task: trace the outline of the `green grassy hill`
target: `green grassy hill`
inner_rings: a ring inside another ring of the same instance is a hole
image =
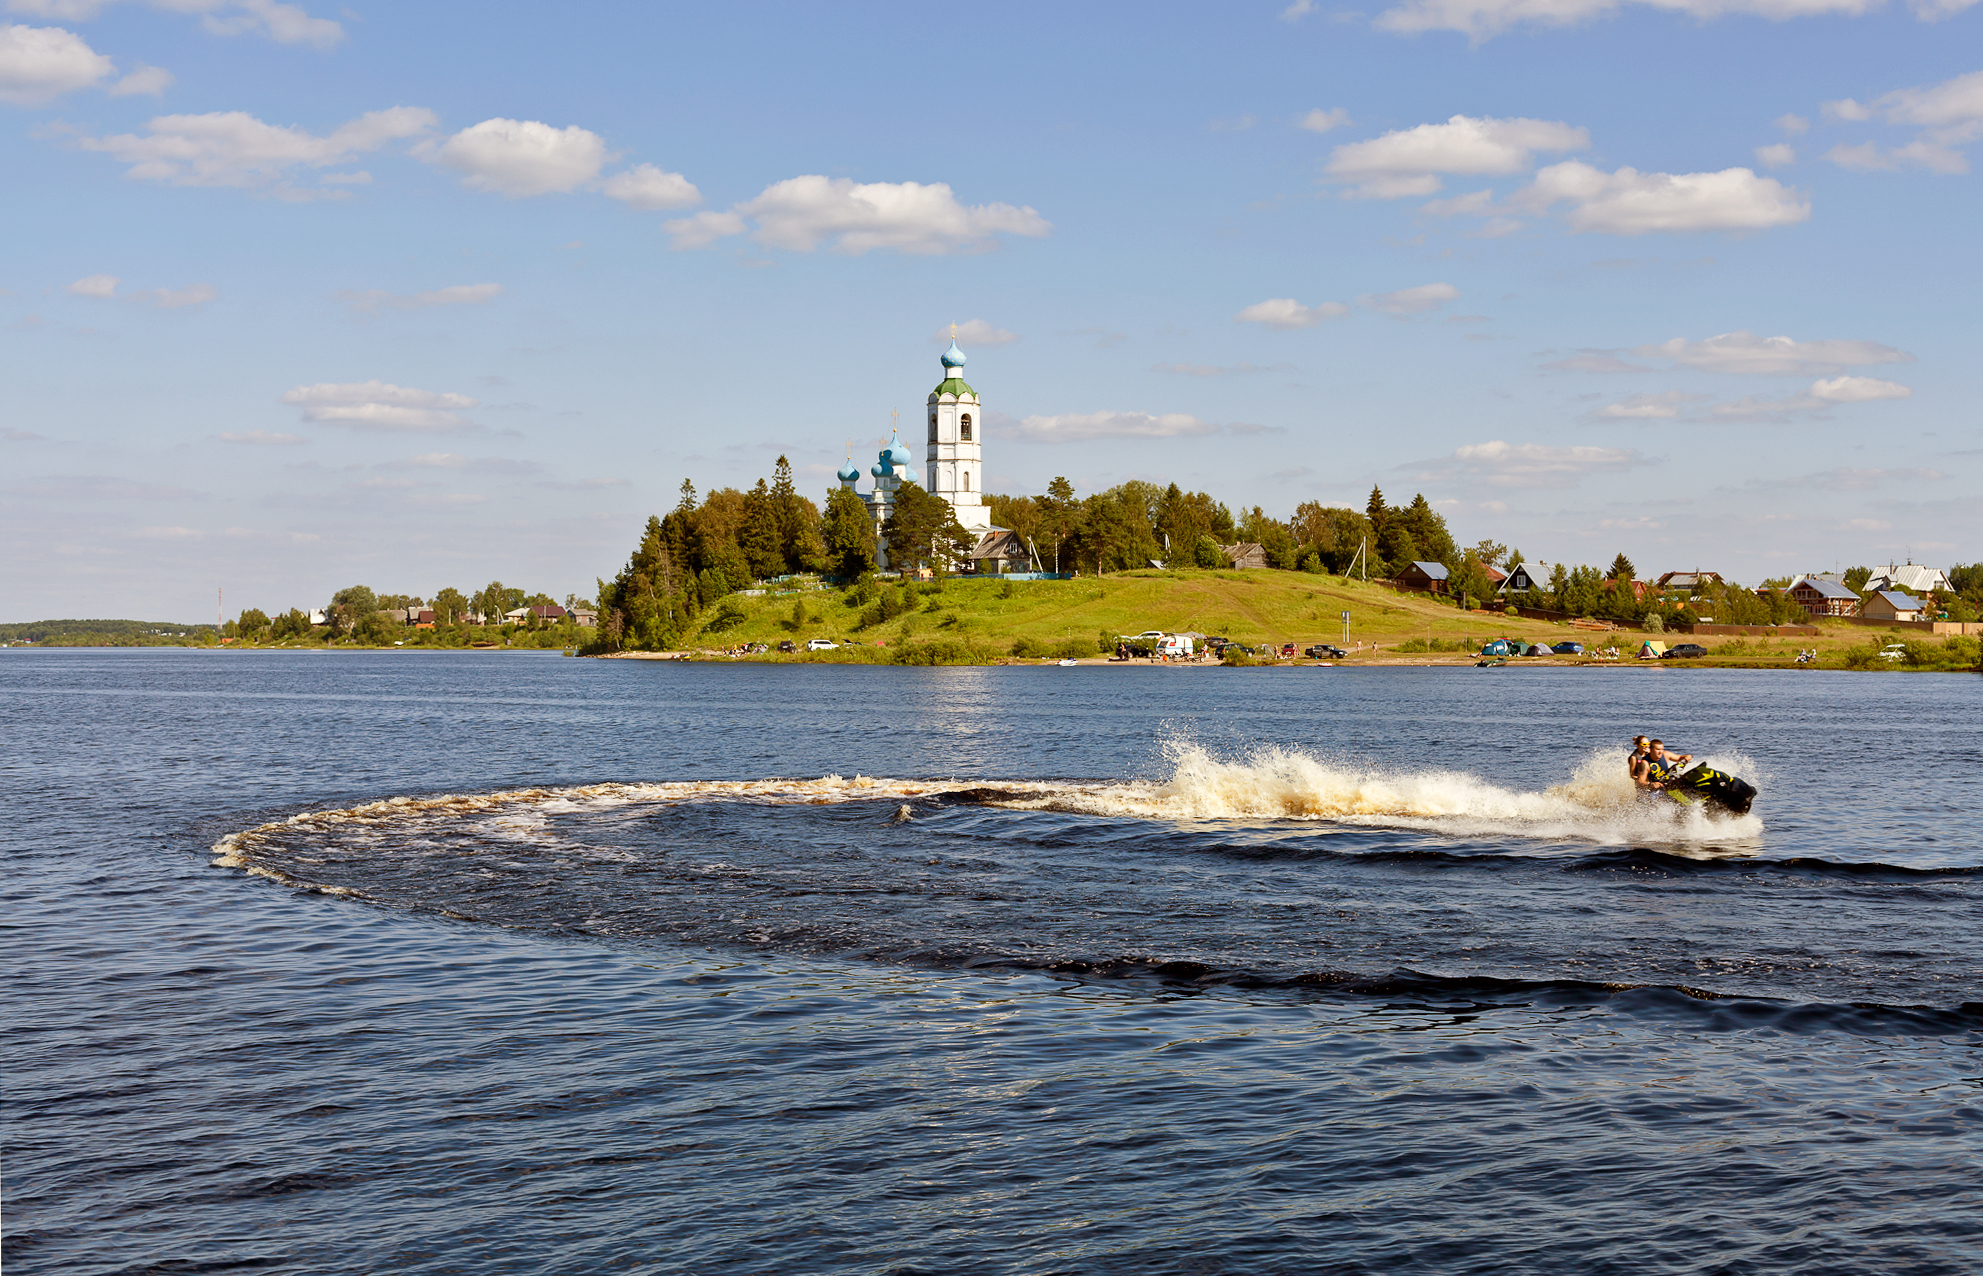
[[[1222,635],[1244,643],[1344,643],[1343,611],[1350,611],[1349,642],[1391,646],[1413,639],[1451,641],[1486,633],[1561,638],[1564,629],[1547,623],[1470,613],[1428,598],[1326,576],[1267,570],[1149,570],[1067,581],[1012,581],[952,578],[920,601],[919,610],[863,628],[861,608],[848,605],[849,594],[829,589],[734,600],[742,618],[726,622],[709,613],[691,646],[712,647],[819,637],[896,646],[905,642],[952,640],[1005,652],[1023,638],[1050,646],[1080,640],[1096,655],[1098,634],[1133,634],[1152,629]],[[803,599],[806,620],[793,624],[794,605]]]

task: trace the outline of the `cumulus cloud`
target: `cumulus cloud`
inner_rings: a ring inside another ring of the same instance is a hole
[[[1352,122],[1346,108],[1314,108],[1296,120],[1296,126],[1307,131],[1322,133],[1347,125]]]
[[[1843,167],[1865,171],[1918,167],[1945,174],[1967,173],[1969,163],[1959,147],[1983,135],[1983,70],[1959,76],[1935,85],[1914,87],[1887,93],[1868,105],[1848,99],[1824,103],[1825,114],[1838,121],[1859,122],[1879,118],[1892,125],[1913,126],[1923,130],[1911,143],[1886,150],[1874,143],[1842,144],[1830,149],[1825,158]]]
[[[0,27],[0,100],[26,106],[39,106],[67,92],[92,86],[115,73],[113,60],[94,51],[83,39],[64,29],[10,24]]]
[[[437,125],[433,112],[420,108],[396,107],[363,115],[320,137],[295,126],[273,126],[243,112],[159,116],[147,122],[144,133],[78,138],[81,148],[107,154],[130,165],[129,178],[189,186],[260,188],[291,198],[337,197],[343,192],[292,188],[286,181],[295,168],[325,168],[397,140],[420,136]]]
[[[398,294],[383,290],[341,291],[334,295],[355,313],[370,314],[384,309],[413,310],[459,305],[477,305],[490,303],[505,290],[497,282],[471,285],[456,285],[409,294]]]
[[[1690,174],[1641,173],[1627,166],[1609,174],[1581,162],[1569,161],[1540,170],[1531,186],[1516,196],[1516,202],[1537,210],[1568,202],[1566,219],[1573,230],[1633,236],[1644,233],[1722,230],[1754,230],[1799,223],[1810,218],[1810,205],[1801,193],[1745,168]]]
[[[685,218],[671,220],[664,223],[664,228],[671,236],[671,248],[678,251],[703,248],[720,239],[743,234],[749,227],[741,216],[733,212],[704,211]]]
[[[1366,198],[1394,198],[1430,195],[1441,189],[1441,175],[1502,175],[1529,171],[1536,153],[1588,149],[1588,130],[1563,123],[1521,118],[1503,119],[1454,116],[1442,124],[1426,124],[1336,148],[1324,170],[1330,177],[1353,186],[1351,194]]]
[[[1914,362],[1912,354],[1872,341],[1832,339],[1800,342],[1787,336],[1760,338],[1747,331],[1737,331],[1694,342],[1677,337],[1665,342],[1635,347],[1630,353],[1641,358],[1665,358],[1680,366],[1719,373],[1785,375],[1815,375],[1838,372],[1846,368]]]
[[[107,274],[96,274],[77,280],[66,287],[71,294],[99,299],[109,299],[113,297],[120,281],[118,277]]]
[[[559,128],[540,122],[498,118],[489,119],[459,131],[443,141],[420,148],[421,158],[463,174],[463,186],[517,198],[569,191],[596,180],[604,164],[610,159],[603,137],[578,126]],[[639,187],[643,179],[633,177],[630,186]]]
[[[1778,143],[1755,148],[1755,154],[1759,163],[1768,168],[1784,167],[1796,162],[1796,148],[1784,143]]]
[[[1629,362],[1608,351],[1587,349],[1540,365],[1544,371],[1608,373],[1644,373],[1654,370],[1648,366]]]
[[[643,163],[614,175],[602,186],[604,194],[629,206],[646,211],[692,207],[702,202],[702,196],[698,189],[681,174],[663,170],[650,163]]]
[[[222,432],[212,436],[221,441],[243,445],[276,446],[301,445],[309,442],[305,437],[292,434],[257,430],[241,432]]]
[[[205,29],[215,34],[229,35],[253,32],[282,43],[311,45],[320,49],[334,48],[345,36],[338,22],[313,17],[300,7],[271,0],[153,0],[154,6],[200,12]]]
[[[1159,414],[1103,411],[1083,414],[1034,415],[1019,420],[1015,433],[1020,438],[1041,443],[1067,443],[1106,439],[1160,439],[1220,434],[1252,434],[1273,432],[1269,428],[1238,423],[1223,425],[1207,422],[1193,415],[1181,413]]]
[[[1554,447],[1537,444],[1514,444],[1498,440],[1459,447],[1451,456],[1403,468],[1415,469],[1421,477],[1466,480],[1496,488],[1568,488],[1588,474],[1622,471],[1659,463],[1634,449],[1578,446]]]
[[[955,326],[955,338],[958,342],[972,346],[1000,346],[1014,343],[1021,339],[1021,335],[998,327],[982,319],[972,319]],[[940,344],[948,344],[952,338],[952,325],[942,325],[932,334],[931,341]]]
[[[1349,307],[1343,303],[1325,302],[1312,306],[1303,305],[1291,297],[1266,300],[1246,307],[1235,315],[1235,322],[1258,324],[1275,329],[1288,330],[1315,326],[1327,320],[1343,317],[1349,313]]]
[[[160,95],[175,83],[175,77],[165,69],[140,63],[129,73],[121,78],[107,90],[111,96]]]
[[[1598,418],[1614,420],[1664,420],[1678,417],[1683,406],[1703,400],[1706,396],[1671,391],[1657,394],[1646,393],[1636,394],[1602,408],[1595,414]]]
[[[462,394],[426,391],[373,380],[363,383],[324,383],[293,388],[280,397],[279,402],[299,407],[305,422],[342,425],[361,430],[416,432],[435,432],[473,428],[460,413],[478,406],[478,401]]]
[[[1402,317],[1427,313],[1459,297],[1460,291],[1450,284],[1439,282],[1381,294],[1359,295],[1358,302],[1368,308],[1392,315]]]
[[[811,253],[823,245],[836,252],[858,256],[881,248],[911,255],[977,254],[999,246],[998,235],[1047,236],[1053,227],[1032,208],[1006,204],[962,205],[947,183],[856,183],[849,179],[809,175],[779,181],[727,213],[706,213],[666,223],[677,248],[701,247],[754,225],[753,238],[762,246]]]
[[[1479,42],[1521,24],[1555,27],[1575,25],[1615,14],[1626,0],[1408,0],[1380,14],[1375,23],[1378,28],[1406,34],[1443,30],[1460,32]],[[1748,15],[1776,21],[1822,15],[1860,16],[1881,7],[1883,0],[1635,0],[1654,8],[1684,14],[1703,21],[1731,15]],[[1910,6],[1921,21],[1934,21],[1965,9],[1977,0],[1911,0]]]
[[[1715,405],[1709,412],[1713,418],[1731,420],[1784,420],[1791,415],[1820,412],[1841,405],[1912,397],[1912,388],[1897,383],[1869,377],[1845,375],[1816,381],[1801,393],[1778,399],[1750,395],[1736,402]]]
[[[196,284],[182,289],[157,288],[129,294],[126,299],[164,309],[180,309],[200,306],[212,301],[217,297],[217,291],[212,285]]]

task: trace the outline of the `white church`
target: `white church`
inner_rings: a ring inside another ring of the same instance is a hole
[[[964,530],[978,534],[978,541],[960,571],[1003,574],[1038,572],[1038,558],[1018,534],[992,524],[990,509],[982,500],[983,469],[982,452],[983,412],[977,392],[961,378],[966,356],[956,343],[953,329],[952,341],[940,360],[945,377],[929,395],[925,490],[948,502]],[[904,481],[912,481],[914,461],[907,446],[900,439],[899,424],[870,472],[874,480],[874,491],[865,495],[856,490],[861,474],[850,457],[837,474],[842,487],[860,496],[870,512],[876,532],[877,566],[888,569],[887,550],[882,528]]]

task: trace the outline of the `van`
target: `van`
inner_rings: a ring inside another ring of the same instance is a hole
[[[1156,647],[1159,654],[1173,658],[1190,657],[1193,653],[1193,642],[1191,638],[1180,635],[1163,635],[1156,640]]]

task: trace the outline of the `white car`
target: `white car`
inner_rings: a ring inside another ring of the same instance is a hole
[[[833,650],[838,649],[839,644],[829,639],[821,638],[815,638],[808,641],[805,646],[807,652]]]
[[[1156,631],[1146,631],[1134,636],[1135,640],[1156,640],[1165,637],[1164,631]]]
[[[1906,650],[1904,644],[1898,643],[1892,643],[1883,647],[1879,654],[1882,659],[1890,661],[1898,661],[1906,658]]]

